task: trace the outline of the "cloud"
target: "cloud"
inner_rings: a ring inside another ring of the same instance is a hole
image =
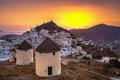
[[[16,8],[20,6],[23,7],[21,6],[27,7],[31,7],[29,8],[36,6],[36,9],[38,7],[42,7],[44,10],[44,8],[48,8],[53,7],[53,8],[61,6],[83,6],[88,5],[97,7],[101,7],[109,9],[112,9],[120,11],[120,4],[119,6],[120,0],[0,0],[0,8],[1,10],[5,8],[9,8],[9,7],[13,8],[17,7]]]
[[[120,0],[0,0],[0,5],[4,6],[8,5],[8,6],[12,5],[21,4],[26,4],[33,3],[31,4],[37,3],[42,4],[43,3],[47,3],[55,5],[54,4],[54,3],[61,4],[62,3],[66,4],[70,4],[83,5],[89,4],[90,5],[112,5],[116,6],[114,5],[118,6],[119,5],[120,7],[119,2],[120,4]]]

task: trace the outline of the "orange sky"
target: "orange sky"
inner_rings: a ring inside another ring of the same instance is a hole
[[[109,25],[113,25],[120,26],[120,15],[119,17],[120,11],[120,7],[118,3],[120,3],[120,0],[90,0],[86,0],[82,1],[78,0],[40,0],[0,0],[0,30],[7,31],[11,30],[14,31],[24,31],[29,30],[30,27],[34,27],[43,23],[43,22],[47,22],[51,20],[52,20],[57,24],[62,27],[66,29],[81,28],[85,29],[86,28],[92,27],[92,26],[97,24],[104,23]]]

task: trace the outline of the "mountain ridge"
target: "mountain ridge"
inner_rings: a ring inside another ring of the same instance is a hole
[[[20,35],[10,34],[9,34],[7,35],[2,36],[1,35],[0,40],[6,40],[6,39],[18,36]]]
[[[87,39],[90,39],[94,41],[98,41],[102,40],[107,41],[114,41],[120,39],[120,27],[115,26],[111,26],[104,24],[100,24],[96,25],[90,28],[86,29],[79,29],[77,30],[73,29],[68,31],[70,32],[74,35],[78,37],[83,37]]]

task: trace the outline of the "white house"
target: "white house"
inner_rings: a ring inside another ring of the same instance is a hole
[[[7,46],[0,45],[0,56],[5,56],[9,55],[9,52],[10,48],[11,47]]]
[[[16,50],[15,49],[11,49],[9,55],[9,62],[13,62],[16,61]]]
[[[51,39],[47,37],[36,49],[36,54],[35,58],[36,66],[35,64],[36,68],[36,74],[39,76],[44,77],[55,76],[61,74],[61,54],[60,49],[56,43],[51,40]]]
[[[77,55],[77,59],[82,59],[83,57],[87,57],[91,59],[92,59],[92,55],[90,54],[84,54],[86,55],[78,56]]]
[[[82,51],[82,47],[80,46],[76,46],[76,50],[81,51]]]
[[[20,45],[18,45],[16,52],[16,65],[27,65],[33,62],[33,51],[32,47],[28,42],[24,40]]]

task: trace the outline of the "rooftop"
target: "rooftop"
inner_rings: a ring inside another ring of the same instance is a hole
[[[25,39],[20,45],[18,45],[17,49],[20,50],[26,51],[30,49],[32,49],[31,43],[30,45]]]
[[[60,50],[59,46],[53,41],[49,38],[47,37],[36,49],[37,52],[42,53],[47,53],[54,52],[55,50],[55,52]]]

